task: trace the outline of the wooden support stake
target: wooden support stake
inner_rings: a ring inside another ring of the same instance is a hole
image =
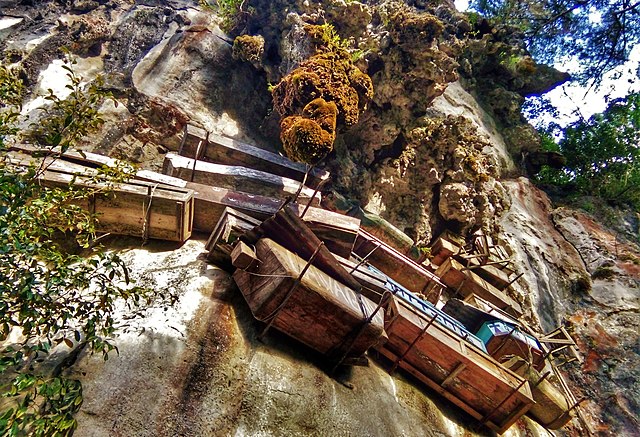
[[[179,149],[178,154],[182,154],[186,142],[188,127],[188,123],[184,125],[183,131],[183,135]]]
[[[551,371],[546,371],[542,376],[536,383],[531,386],[531,390],[539,385],[550,375]]]
[[[511,286],[514,283],[521,277],[525,274],[523,272],[519,274],[504,287],[505,290]]]
[[[376,246],[354,267],[350,270],[350,274],[354,273],[360,266],[364,264],[367,260],[375,251],[381,247],[381,242],[378,242]]]
[[[444,387],[450,383],[454,378],[466,368],[466,364],[464,363],[460,363],[442,382],[440,385]]]
[[[483,425],[486,424],[493,414],[495,414],[502,405],[503,405],[509,400],[519,391],[522,386],[527,383],[527,379],[523,379],[523,381],[519,384],[517,388],[512,391],[507,397],[490,412],[482,418],[481,422]]]
[[[282,301],[274,311],[263,320],[268,321],[267,325],[258,337],[260,341],[271,327],[280,311],[283,309],[287,302],[299,285],[304,275],[311,266],[316,256],[324,245],[324,242],[320,242],[320,243],[311,256],[307,263],[291,286],[289,290]]]
[[[193,182],[195,175],[195,171],[198,160],[198,158],[203,141],[204,140],[200,140],[196,149],[194,156],[192,170],[191,168],[190,182]]]
[[[438,314],[439,313],[435,313],[434,315],[425,326],[420,333],[407,348],[402,355],[397,358],[393,364],[389,372],[391,374],[393,373],[399,364],[413,347],[425,334],[430,326],[434,323],[437,318]]]
[[[146,209],[144,212],[144,217],[142,233],[143,245],[148,241],[150,219],[151,213],[151,204],[153,197],[153,192],[155,188],[151,186],[147,186],[147,200]],[[144,206],[144,201],[143,204]]]
[[[325,179],[324,179],[319,183],[318,184],[313,193],[313,194],[302,213],[300,216],[301,220],[304,217],[311,205],[315,197],[322,187],[329,179],[327,178]]]
[[[367,324],[371,323],[378,311],[386,305],[391,296],[390,292],[386,291],[383,295],[379,303],[374,310],[363,322],[356,333],[351,338],[350,344],[345,350],[341,357],[336,363],[329,374],[333,375],[338,367],[340,365],[344,362],[348,354],[357,340],[364,330]]]

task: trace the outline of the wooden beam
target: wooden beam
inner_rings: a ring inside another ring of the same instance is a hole
[[[468,297],[473,294],[479,296],[501,309],[517,317],[521,316],[523,312],[520,304],[492,285],[473,272],[466,269],[459,262],[452,258],[447,258],[436,271],[436,275],[450,288],[457,291],[464,297]]]
[[[193,159],[199,141],[204,141],[204,148],[200,154],[199,159],[226,165],[241,165],[299,181],[303,181],[307,167],[301,163],[294,162],[282,156],[240,141],[189,126],[186,132],[186,137],[180,154]],[[329,173],[319,169],[312,169],[306,182],[313,188],[323,180],[329,178]]]
[[[252,272],[256,270],[258,266],[260,261],[254,251],[247,245],[243,242],[239,241],[234,248],[231,253],[232,265],[237,268],[241,269],[248,272]]]
[[[261,171],[236,165],[222,165],[196,160],[171,153],[168,153],[165,157],[162,173],[189,181],[254,194],[285,199],[296,195],[300,187],[300,182],[287,178]],[[314,196],[314,190],[303,186],[298,196],[299,201],[306,204],[310,201],[315,206],[320,205],[320,194]]]
[[[441,383],[440,385],[444,387],[450,383],[453,379],[457,377],[459,373],[460,373],[466,368],[466,364],[461,362]]]
[[[369,263],[374,266],[395,281],[414,293],[423,293],[429,284],[435,284],[440,287],[444,287],[436,275],[376,237],[360,228],[354,249],[354,253],[362,258],[368,255]]]

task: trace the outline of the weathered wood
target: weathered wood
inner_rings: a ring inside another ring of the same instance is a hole
[[[352,260],[348,260],[337,255],[336,258],[341,265],[360,283],[362,294],[370,300],[377,304],[379,303],[384,293],[388,291],[385,286],[387,278],[383,274],[373,271],[366,265]]]
[[[439,266],[447,259],[461,252],[461,247],[444,236],[439,236],[433,243],[430,247],[431,262],[436,265]]]
[[[354,331],[360,327],[367,315],[373,312],[376,305],[329,276],[313,265],[308,270],[302,278],[299,285],[281,309],[281,304],[292,284],[306,266],[306,261],[267,238],[259,240],[256,244],[257,255],[261,262],[255,276],[239,269],[234,272],[233,277],[246,300],[254,316],[259,320],[269,322],[274,314],[273,327],[291,336],[324,354],[334,355],[338,353]],[[364,332],[356,339],[349,356],[361,356],[367,349],[379,341],[383,334],[383,315],[379,313],[364,328]]]
[[[195,202],[194,229],[205,232],[212,232],[224,212],[225,208],[229,207],[255,218],[263,220],[276,213],[283,204],[282,200],[260,195],[255,195],[191,182],[187,182],[177,179],[176,186],[184,186],[193,190]],[[319,208],[309,207],[303,219],[313,231],[317,234],[330,251],[345,257],[349,256],[355,241],[360,223],[358,219]],[[167,176],[152,172],[143,172],[145,180],[166,181]],[[306,205],[294,204],[300,215],[304,210]]]
[[[524,363],[514,371],[528,380],[531,388],[533,398],[536,402],[526,414],[546,428],[554,430],[559,429],[568,423],[571,418],[570,409],[571,407],[566,396],[547,379],[548,373],[542,375],[537,371],[529,367]]]
[[[260,262],[256,254],[253,249],[243,242],[239,241],[232,250],[231,255],[232,265],[237,268],[248,272],[252,272],[257,269]]]
[[[66,187],[72,183],[76,186],[95,190],[95,194],[87,199],[76,201],[81,207],[97,215],[97,231],[117,234],[137,236],[181,242],[189,238],[192,232],[193,208],[193,191],[139,181],[109,185],[96,182],[87,177],[59,171],[46,170],[40,178],[47,186]],[[106,195],[102,191],[110,191]]]
[[[480,259],[474,256],[469,256],[463,251],[459,245],[452,241],[446,235],[438,237],[431,247],[432,263],[439,266],[447,259],[452,257],[494,286],[500,290],[506,289],[510,284],[509,270],[501,269],[496,265],[491,264],[491,262],[485,264],[481,264]]]
[[[411,259],[396,250],[376,237],[361,229],[358,234],[354,248],[354,253],[361,257],[369,256],[368,262],[377,268],[389,277],[414,293],[423,293],[430,283],[434,284],[439,287],[443,286],[435,275]]]
[[[296,195],[300,186],[300,182],[258,170],[235,165],[225,165],[196,160],[171,153],[168,153],[165,157],[163,168],[163,173],[189,181],[248,193],[285,199]],[[298,196],[299,201],[306,204],[310,201],[317,207],[320,203],[320,193],[314,194],[314,190],[304,186]]]
[[[303,219],[318,238],[323,241],[331,252],[344,258],[349,258],[353,250],[360,227],[360,221],[359,219],[336,213],[319,208],[309,208],[304,215]],[[302,214],[304,210],[303,205],[296,205],[298,214]]]
[[[518,375],[505,368],[472,344],[464,341],[441,325],[434,323],[424,332],[430,318],[394,297],[390,303],[385,320],[385,328],[389,340],[383,345],[375,347],[385,356],[395,361],[402,357],[398,366],[408,371],[477,419],[481,420],[489,414],[487,425],[499,432],[503,432],[531,407],[533,402],[532,395],[527,383]],[[407,347],[417,340],[411,349]]]
[[[319,245],[321,241],[298,215],[299,208],[294,205],[287,205],[250,232],[246,233],[244,237],[248,243],[254,244],[261,238],[266,237],[272,239],[287,249],[295,253],[307,261]],[[323,246],[320,250],[316,259],[314,265],[335,279],[355,290],[360,289],[360,284],[339,263],[329,250]]]
[[[522,314],[522,308],[517,302],[474,273],[452,258],[447,258],[436,271],[436,274],[449,288],[465,297],[474,294],[490,302],[508,313],[518,317]]]
[[[206,243],[205,248],[208,252],[207,257],[208,261],[214,263],[223,268],[231,270],[232,266],[231,261],[231,253],[233,249],[233,243],[238,239],[246,232],[259,225],[261,221],[228,207],[224,210],[217,224]]]
[[[385,243],[403,255],[415,261],[419,259],[419,252],[415,245],[414,241],[403,232],[389,222],[378,215],[369,212],[364,210],[357,205],[348,211],[347,215],[357,218],[361,221],[361,228]]]
[[[186,138],[179,154],[194,159],[199,144],[202,142],[200,153],[196,158],[221,164],[234,165],[240,165],[248,167],[299,181],[303,181],[307,167],[303,164],[294,162],[284,157],[249,144],[223,136],[211,133],[188,126],[186,133]],[[314,188],[323,180],[329,178],[329,173],[319,169],[312,169],[307,179],[307,185]]]
[[[182,179],[147,170],[137,170],[134,177],[139,180],[169,185],[174,187],[191,189],[194,193],[194,213],[193,226],[195,230],[211,233],[222,215],[226,207],[231,207],[240,212],[261,220],[265,219],[277,212],[284,201],[266,196],[252,194],[186,181]],[[354,244],[360,221],[356,218],[314,207],[310,207],[305,214],[304,219],[315,233],[324,241],[330,251],[348,257]],[[105,165],[112,167],[123,165],[120,161],[101,155],[86,152],[66,151],[60,158],[66,161],[80,164],[88,169]],[[30,153],[41,152],[41,149],[23,145],[15,149]],[[305,204],[300,205],[296,204],[300,214],[305,208]],[[61,155],[50,152],[51,157]]]

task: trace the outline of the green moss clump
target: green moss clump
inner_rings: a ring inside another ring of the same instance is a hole
[[[285,117],[281,123],[281,139],[286,155],[293,160],[313,164],[317,162],[332,151],[335,138],[336,119],[338,110],[334,102],[328,102],[318,97],[305,106],[302,116],[297,115]]]
[[[349,126],[356,124],[359,118],[360,111],[365,109],[367,104],[373,96],[373,87],[370,77],[361,71],[353,64],[349,55],[346,51],[327,51],[318,53],[301,63],[299,67],[283,78],[279,84],[273,89],[272,94],[275,108],[283,117],[298,113],[309,102],[320,97],[327,101],[334,102],[338,110],[338,124]]]
[[[264,47],[265,43],[264,38],[260,35],[255,36],[247,35],[240,35],[234,39],[232,53],[233,59],[249,62],[255,66],[260,66],[262,63],[264,52]]]
[[[436,17],[428,13],[417,13],[406,10],[402,10],[390,17],[389,27],[390,35],[396,44],[408,44],[427,47],[444,32],[444,24]]]

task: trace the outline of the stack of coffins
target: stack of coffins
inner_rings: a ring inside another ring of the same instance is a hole
[[[484,424],[500,433],[504,432],[530,408],[534,402],[527,380],[504,367],[473,342],[468,341],[472,334],[463,339],[445,323],[438,323],[440,312],[428,313],[400,298],[394,297],[385,316],[385,329],[389,341],[376,348],[379,352],[393,362],[393,368],[400,367],[418,379]]]

